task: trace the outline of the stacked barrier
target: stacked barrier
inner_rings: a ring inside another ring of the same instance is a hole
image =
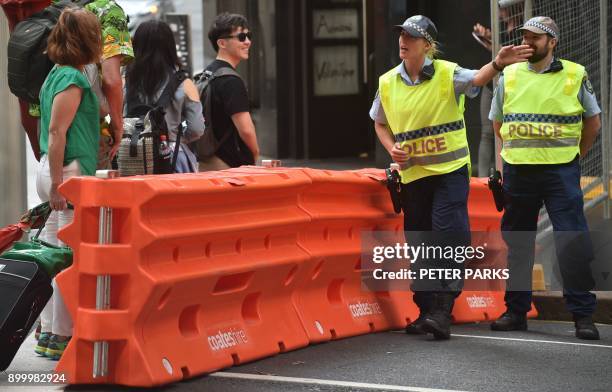
[[[74,322],[74,335],[56,369],[67,374],[70,383],[105,383],[153,387],[319,342],[378,331],[403,328],[419,315],[408,291],[369,291],[362,288],[361,232],[365,230],[390,231],[402,238],[403,217],[394,213],[385,187],[380,185],[384,172],[372,169],[346,172],[302,169],[245,167],[218,172],[162,176],[148,176],[105,180],[84,177],[71,179],[60,188],[75,207],[75,220],[60,233],[61,239],[74,249],[74,264],[56,278]],[[483,311],[472,298],[476,293],[465,293],[459,298],[453,315],[457,322],[478,321],[503,312],[503,300]],[[97,276],[110,276],[110,303],[105,311],[96,301]],[[108,369],[93,377],[94,355],[102,341],[108,348]],[[99,231],[100,207],[112,208],[113,225],[105,244]],[[476,295],[499,298],[504,294],[485,292]]]
[[[492,195],[488,187],[488,178],[471,178],[468,208],[471,231],[475,233],[486,237],[487,246],[486,250],[487,256],[486,266],[493,268],[505,268],[507,255],[507,248],[502,238],[500,230],[500,223],[503,213],[496,210]],[[464,290],[456,300],[453,311],[453,321],[457,323],[463,323],[494,320],[501,316],[506,309],[504,300],[505,286],[502,281],[490,281],[488,291],[478,291]],[[537,312],[533,306],[527,317],[537,317]]]

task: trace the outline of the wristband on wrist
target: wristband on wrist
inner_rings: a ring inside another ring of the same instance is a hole
[[[504,67],[499,66],[494,59],[491,63],[492,67],[498,72],[502,72],[504,68]]]

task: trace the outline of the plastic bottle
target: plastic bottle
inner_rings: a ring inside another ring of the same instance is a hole
[[[173,152],[167,140],[167,136],[165,135],[160,135],[159,154],[159,155],[162,160],[166,160],[170,161],[172,157]]]

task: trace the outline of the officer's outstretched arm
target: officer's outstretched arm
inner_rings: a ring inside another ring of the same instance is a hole
[[[598,136],[601,125],[600,115],[598,114],[588,118],[583,118],[583,126],[581,134],[580,149],[580,154],[583,158],[588,152],[592,146],[597,136]]]
[[[506,66],[519,62],[525,62],[533,53],[533,49],[528,45],[522,45],[518,46],[511,45],[502,47],[496,56],[494,62],[486,63],[476,74],[472,82],[473,86],[483,86],[493,79],[494,76]]]

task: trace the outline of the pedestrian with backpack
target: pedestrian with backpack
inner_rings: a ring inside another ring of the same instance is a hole
[[[219,170],[246,165],[254,165],[260,155],[255,128],[250,113],[249,98],[245,84],[236,71],[237,64],[248,59],[252,36],[245,17],[238,14],[223,13],[216,17],[208,34],[208,38],[218,55],[197,81],[201,101],[205,111],[206,129],[204,135],[197,144],[199,171]]]
[[[37,137],[40,112],[38,97],[43,82],[54,64],[46,54],[47,40],[50,32],[56,24],[60,14],[65,7],[83,7],[96,15],[99,21],[103,45],[102,58],[96,60],[96,67],[85,70],[91,82],[97,81],[99,85],[98,97],[101,102],[108,102],[100,110],[101,120],[108,113],[111,119],[110,126],[101,127],[99,169],[110,169],[110,162],[118,149],[123,130],[122,118],[123,92],[120,68],[133,58],[133,53],[127,23],[127,17],[121,7],[113,0],[54,0],[46,2],[49,6],[31,15],[33,8],[24,7],[23,12],[13,13],[24,19],[19,20],[11,19],[11,24],[17,23],[11,34],[8,47],[8,83],[11,90],[20,100],[21,120],[36,158],[40,160],[40,148]],[[13,0],[21,4],[22,0]]]
[[[173,33],[167,23],[157,20],[150,20],[139,25],[134,35],[133,42],[135,54],[135,59],[126,69],[126,84],[124,114],[128,118],[142,106],[152,109],[157,106],[161,106],[165,112],[165,119],[170,146],[174,152],[179,145],[174,166],[174,172],[186,173],[198,171],[197,159],[187,144],[198,140],[204,132],[204,119],[197,89],[193,81],[184,77],[177,54]]]
[[[69,177],[83,175],[95,176],[99,138],[99,102],[83,72],[84,68],[87,64],[98,62],[102,52],[102,45],[99,22],[94,14],[86,10],[67,7],[62,12],[49,37],[47,49],[49,58],[56,64],[49,73],[41,89],[40,98],[40,137],[41,157],[37,173],[37,191],[41,201],[49,201],[52,211],[42,233],[43,240],[54,245],[62,245],[57,237],[57,230],[73,220],[73,211],[67,208],[66,199],[59,193],[58,188]],[[41,314],[41,333],[35,351],[56,360],[60,358],[72,334],[72,321],[63,302],[60,292],[53,280],[54,294]]]

